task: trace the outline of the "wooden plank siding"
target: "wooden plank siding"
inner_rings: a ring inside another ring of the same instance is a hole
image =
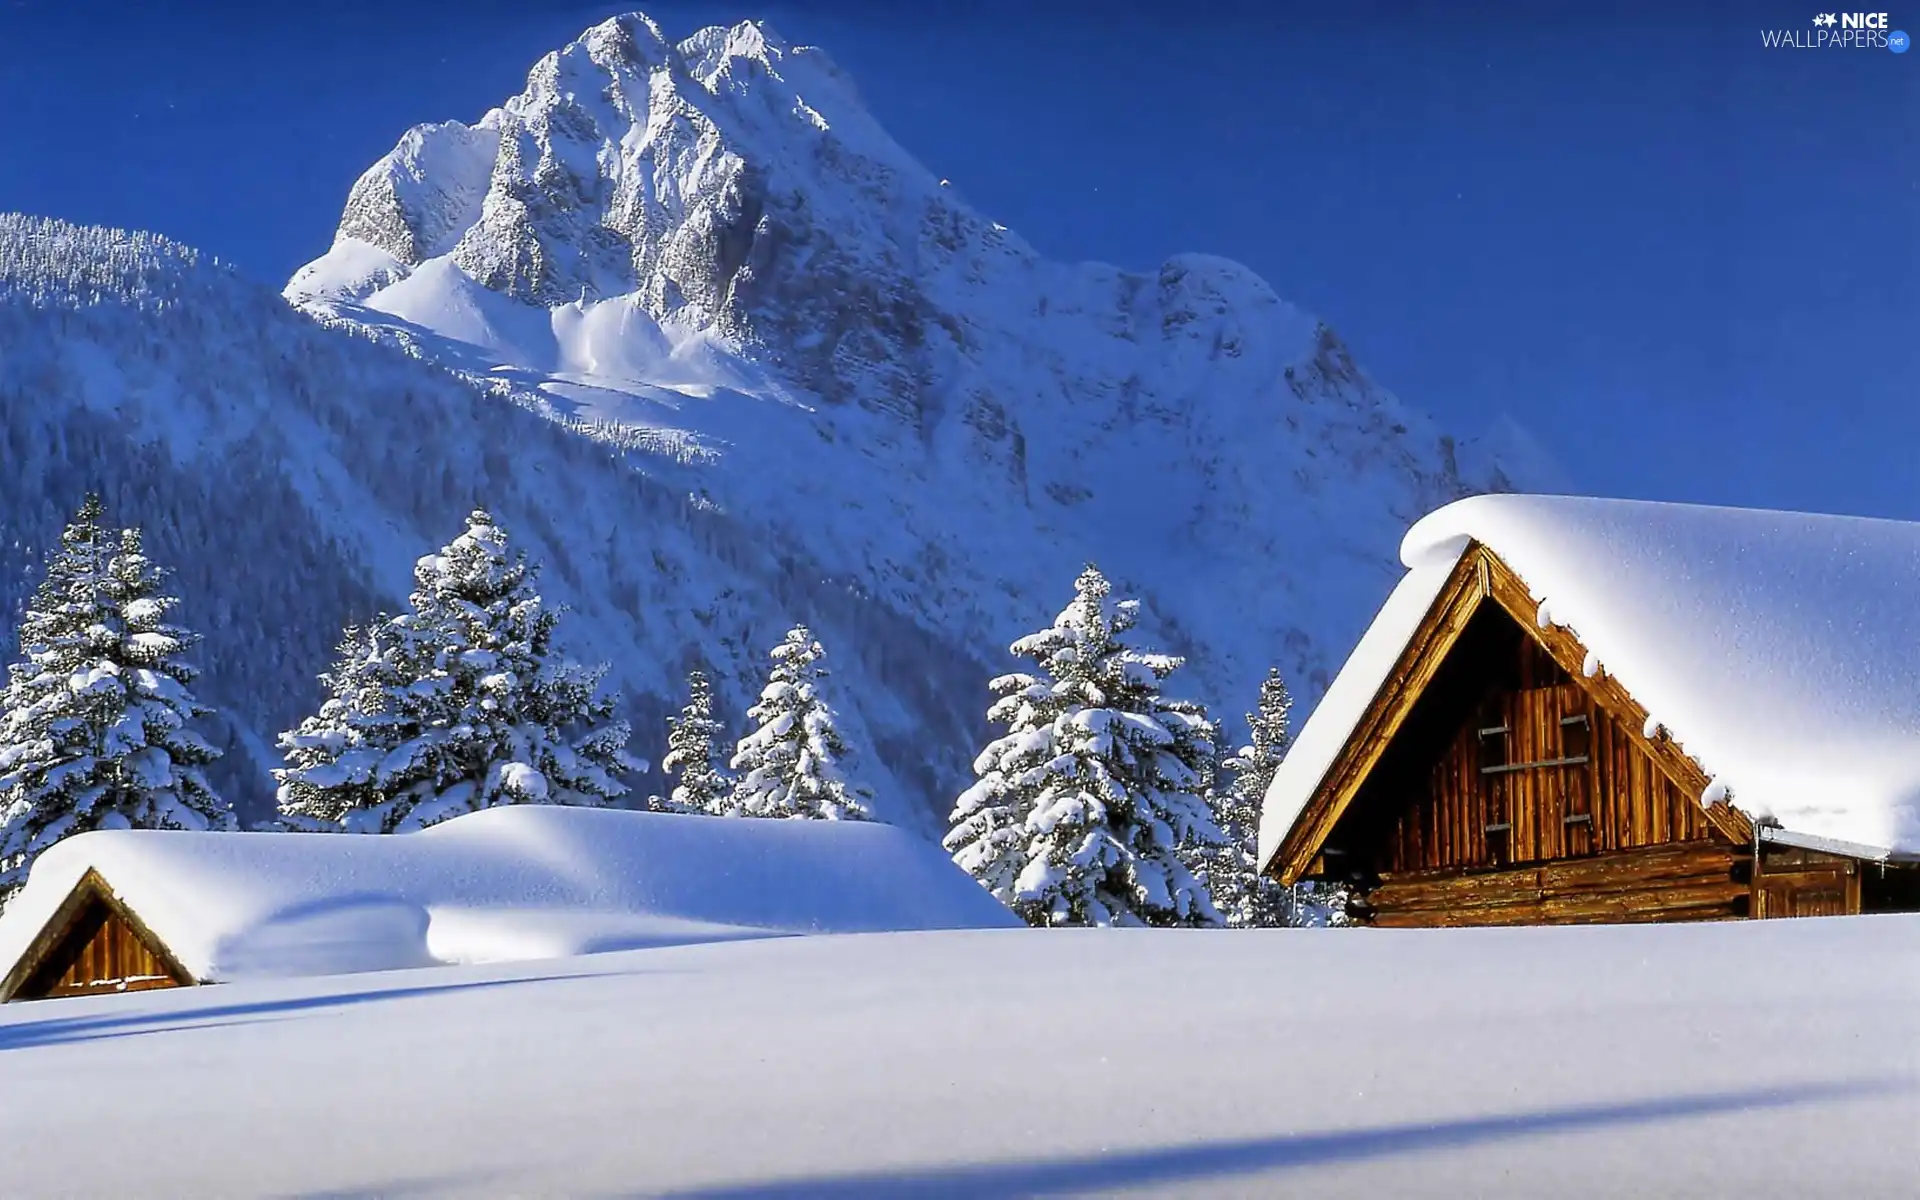
[[[1311,864],[1317,871],[1327,868],[1321,851],[1361,785],[1365,783],[1419,696],[1489,592],[1488,564],[1469,552],[1457,564],[1333,764],[1292,825],[1267,869],[1283,883],[1290,885],[1304,876]]]
[[[1536,622],[1538,604],[1522,581],[1491,551],[1475,543],[1464,553],[1330,767],[1283,838],[1267,869],[1285,883],[1307,876],[1338,879],[1354,889],[1358,917],[1385,926],[1689,920],[1849,913],[1920,902],[1920,877],[1882,871],[1870,883],[1856,861],[1763,842],[1756,856],[1751,821],[1724,800],[1703,807],[1708,775],[1615,679],[1596,666],[1572,630]]]
[[[192,985],[197,982],[147,926],[119,900],[97,871],[87,870],[0,984],[0,1001],[25,1000]]]
[[[1500,866],[1536,862],[1710,838],[1714,832],[1701,807],[1675,784],[1582,689],[1565,680],[1489,695],[1461,724],[1430,770],[1427,789],[1411,799],[1391,827],[1382,866],[1387,871]],[[1522,673],[1549,680],[1557,669],[1548,661]],[[1531,657],[1524,643],[1518,653]]]
[[[1362,892],[1362,916],[1384,927],[1718,919],[1745,916],[1753,904],[1747,860],[1710,822],[1705,811],[1593,695],[1570,678],[1543,646],[1500,608],[1483,609],[1455,652],[1469,659],[1435,675],[1437,712],[1410,715],[1407,728],[1418,756],[1421,726],[1435,729],[1422,785],[1393,796],[1398,781],[1416,777],[1385,754],[1384,790],[1364,799],[1392,810],[1379,848],[1352,847],[1348,859],[1377,873],[1378,882]]]
[[[85,908],[58,948],[47,958],[21,991],[21,998],[45,998],[170,987],[181,985],[170,966],[113,910],[97,899]]]
[[[1425,927],[1724,919],[1745,915],[1750,893],[1740,850],[1716,841],[1704,840],[1477,873],[1452,869],[1387,874],[1366,894],[1372,923],[1384,927]]]
[[[1522,669],[1543,677],[1550,667],[1556,680],[1583,694],[1588,708],[1605,712],[1610,722],[1590,727],[1600,765],[1590,779],[1567,782],[1573,788],[1606,784],[1651,796],[1649,807],[1621,814],[1638,832],[1608,843],[1596,811],[1594,853],[1610,845],[1655,844],[1661,838],[1691,838],[1697,812],[1730,844],[1743,844],[1753,836],[1748,819],[1724,801],[1702,811],[1697,802],[1709,781],[1701,767],[1660,731],[1646,734],[1647,711],[1603,670],[1590,678],[1583,670],[1588,651],[1572,632],[1557,626],[1538,627],[1534,619],[1537,606],[1526,586],[1494,553],[1475,543],[1462,556],[1328,770],[1286,833],[1266,869],[1284,884],[1330,871],[1338,858],[1354,854],[1335,834],[1363,793],[1379,791],[1377,776],[1392,767],[1390,750],[1419,718],[1418,709],[1433,707],[1428,694],[1443,683],[1451,659],[1520,651],[1517,646],[1473,645],[1476,625],[1483,635],[1498,617],[1527,644]],[[1406,834],[1428,847],[1447,839],[1455,848],[1449,854],[1468,854],[1488,823],[1464,808],[1425,814],[1425,822]],[[1556,731],[1534,724],[1523,736],[1545,737]],[[1464,773],[1458,786],[1465,787],[1464,764],[1455,761],[1447,768]],[[1535,821],[1536,812],[1521,811],[1521,821]],[[1404,778],[1395,785],[1403,793],[1413,790]],[[1515,784],[1524,796],[1535,785]],[[1595,792],[1595,805],[1607,799]]]

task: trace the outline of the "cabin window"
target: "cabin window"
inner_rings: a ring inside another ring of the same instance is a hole
[[[1593,739],[1592,718],[1582,696],[1571,690],[1563,699],[1562,715],[1558,718],[1560,755],[1564,765],[1559,772],[1561,842],[1564,853],[1570,856],[1582,856],[1594,853],[1595,845],[1591,799],[1591,752]]]
[[[1497,866],[1592,853],[1595,846],[1589,782],[1593,738],[1591,709],[1578,685],[1564,683],[1517,690],[1484,703],[1476,714],[1474,727],[1479,795],[1484,814],[1479,823],[1485,851],[1478,861]]]
[[[1590,756],[1591,732],[1589,717],[1584,713],[1560,717],[1561,743],[1561,757],[1571,760],[1585,760]]]
[[[1512,726],[1504,705],[1496,698],[1483,703],[1477,719],[1478,765],[1485,805],[1484,835],[1487,861],[1497,866],[1512,861],[1512,828],[1504,776],[1511,763]]]

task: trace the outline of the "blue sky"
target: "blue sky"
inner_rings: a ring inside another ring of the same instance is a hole
[[[1047,254],[1148,268],[1175,251],[1216,252],[1251,264],[1284,296],[1330,320],[1384,384],[1467,435],[1510,413],[1532,431],[1586,492],[1920,518],[1913,355],[1920,315],[1920,54],[1762,49],[1762,27],[1808,30],[1814,5],[1766,0],[1748,4],[1421,5],[1198,2],[1171,6],[1065,0],[763,4],[643,4],[672,36],[715,21],[766,16],[791,40],[826,45],[901,143]],[[460,3],[219,6],[0,1],[0,208],[164,231],[275,284],[326,246],[351,180],[416,121],[476,117],[519,88],[531,61],[621,5]],[[1920,6],[1890,22],[1920,32]]]

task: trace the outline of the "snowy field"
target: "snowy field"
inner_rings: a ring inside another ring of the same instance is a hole
[[[1708,926],[1438,931],[1304,930],[1193,932],[999,930],[779,938],[668,947],[512,965],[449,967],[10,1005],[0,1011],[0,1142],[8,1195],[509,1195],[814,1197],[1115,1194],[1366,1196],[1914,1196],[1920,1183],[1920,917],[1860,917]]]

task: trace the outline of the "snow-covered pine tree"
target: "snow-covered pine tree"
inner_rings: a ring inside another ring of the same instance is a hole
[[[338,830],[349,812],[376,809],[386,801],[380,767],[389,754],[419,734],[422,708],[410,691],[414,678],[400,661],[401,635],[392,619],[382,616],[365,626],[350,625],[344,630],[332,667],[320,677],[327,696],[318,713],[305,719],[295,729],[282,734],[279,743],[288,766],[274,772],[279,782],[277,797],[281,827],[302,831]]]
[[[872,820],[872,798],[864,788],[847,780],[840,765],[848,749],[838,730],[835,715],[820,692],[827,671],[821,663],[825,651],[805,626],[795,626],[771,653],[774,665],[758,703],[747,712],[754,726],[738,743],[730,765],[738,773],[725,809],[730,814],[760,817]]]
[[[396,832],[417,829],[471,811],[513,802],[605,806],[628,791],[618,775],[646,767],[626,754],[629,727],[614,718],[613,700],[595,694],[606,667],[590,670],[561,655],[551,643],[557,618],[535,588],[535,574],[488,513],[472,512],[464,532],[444,549],[417,561],[410,612],[378,623],[343,647],[342,663],[328,677],[335,694],[321,712],[281,738],[289,765],[277,771],[280,805],[290,813],[337,820],[347,831]]]
[[[1227,837],[1226,843],[1201,853],[1195,867],[1206,878],[1212,896],[1232,927],[1267,927],[1293,924],[1293,900],[1290,891],[1258,873],[1257,844],[1260,813],[1266,792],[1290,744],[1289,717],[1292,700],[1277,667],[1273,667],[1262,682],[1255,711],[1245,714],[1251,740],[1221,761],[1221,772],[1212,796],[1215,820]]]
[[[0,700],[0,898],[17,891],[40,852],[69,835],[95,829],[134,828],[199,830],[235,828],[233,810],[212,789],[201,770],[220,754],[188,725],[214,711],[197,701],[189,687],[196,673],[181,657],[197,638],[166,620],[178,601],[162,592],[163,573],[145,557],[137,529],[122,529],[116,537],[103,528],[100,499],[90,494],[62,536],[41,583],[23,613],[19,631],[20,651]]]
[[[673,811],[722,815],[730,809],[730,784],[719,768],[721,725],[713,716],[713,691],[706,673],[695,668],[688,675],[689,701],[677,718],[670,717],[666,752],[661,763],[663,772],[680,776],[666,804]]]
[[[1350,890],[1345,884],[1317,882],[1297,884],[1291,899],[1292,907],[1290,923],[1299,926],[1349,927],[1354,923],[1347,909],[1350,898]]]
[[[1110,584],[1091,564],[1075,581],[1075,598],[1047,629],[1014,642],[1010,653],[1033,661],[1039,670],[998,677],[989,719],[1008,727],[975,761],[979,781],[958,798],[945,844],[958,864],[1033,925],[1218,925],[1222,917],[1184,860],[1198,847],[1221,841],[1205,805],[1217,734],[1202,705],[1163,697],[1160,687],[1184,660],[1133,648],[1126,637],[1138,622],[1138,601],[1110,602]]]

